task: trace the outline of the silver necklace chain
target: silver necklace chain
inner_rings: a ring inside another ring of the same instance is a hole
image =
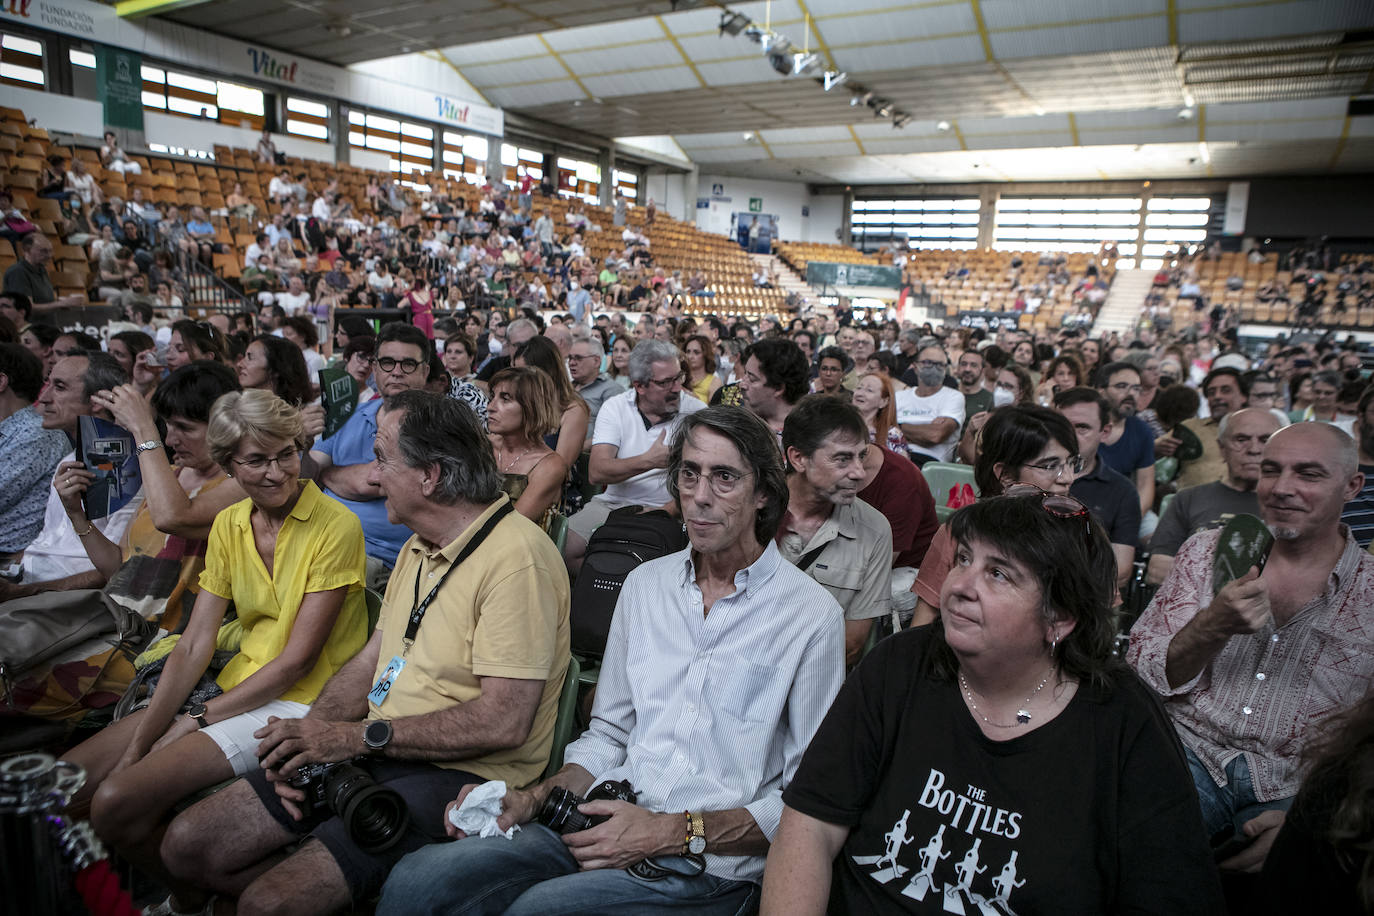
[[[1016,715],[1016,722],[1012,724],[1005,724],[991,721],[987,715],[980,711],[975,701],[962,671],[957,674],[964,693],[973,712],[979,716],[984,723],[999,728],[1015,728],[1029,723],[1031,719],[1029,705],[1055,673],[1055,667],[1051,669],[1018,709]]]

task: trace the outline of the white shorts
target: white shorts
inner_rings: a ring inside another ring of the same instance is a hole
[[[216,743],[232,766],[235,776],[241,776],[259,768],[257,749],[261,740],[254,737],[254,733],[267,725],[269,716],[280,718],[303,718],[311,707],[305,704],[280,699],[271,701],[255,709],[212,724],[199,731]]]

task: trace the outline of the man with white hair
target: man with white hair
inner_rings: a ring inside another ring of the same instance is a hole
[[[1272,435],[1263,449],[1257,489],[1261,514],[1276,539],[1261,570],[1253,566],[1214,590],[1214,560],[1220,547],[1220,531],[1202,531],[1186,541],[1159,593],[1132,630],[1128,657],[1141,676],[1160,693],[1183,741],[1209,834],[1232,828],[1254,841],[1226,866],[1254,870],[1261,865],[1299,786],[1299,765],[1304,746],[1322,721],[1363,699],[1374,676],[1374,556],[1362,550],[1340,518],[1342,507],[1363,486],[1354,440],[1328,424],[1294,424]]]
[[[625,390],[600,372],[605,353],[598,337],[575,336],[566,357],[569,373],[574,388],[587,404],[589,411],[588,433],[585,448],[590,449],[597,418],[603,404],[611,398],[623,394]]]

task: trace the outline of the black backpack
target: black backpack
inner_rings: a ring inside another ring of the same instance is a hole
[[[598,658],[603,654],[618,596],[628,573],[644,562],[685,549],[688,542],[681,521],[662,510],[642,511],[638,506],[627,506],[612,511],[604,524],[593,533],[588,543],[584,561],[572,591],[570,615],[572,651],[580,656]]]

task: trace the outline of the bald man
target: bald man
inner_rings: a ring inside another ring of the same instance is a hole
[[[1184,744],[1209,834],[1232,828],[1253,841],[1222,867],[1258,870],[1299,787],[1299,762],[1303,747],[1323,720],[1363,699],[1374,675],[1374,557],[1362,550],[1340,518],[1342,507],[1363,486],[1354,439],[1332,425],[1314,422],[1294,424],[1270,436],[1262,451],[1257,489],[1261,515],[1276,539],[1261,573],[1253,567],[1214,593],[1212,572],[1220,531],[1202,531],[1186,541],[1159,593],[1132,630],[1128,659],[1162,697]]]

